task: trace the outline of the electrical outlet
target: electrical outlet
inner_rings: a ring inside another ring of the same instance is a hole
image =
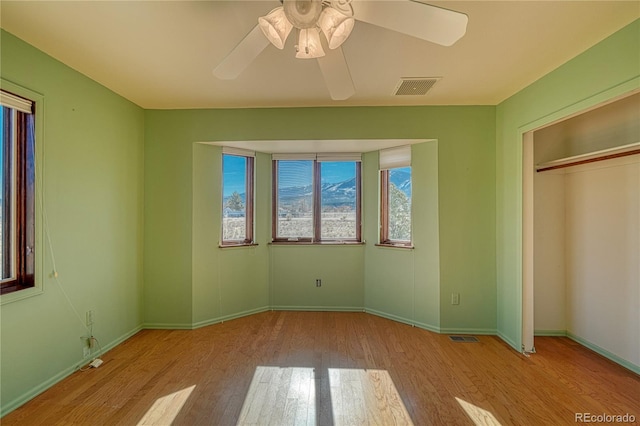
[[[89,357],[91,352],[90,353],[90,349],[87,347],[83,347],[83,359]]]
[[[86,325],[89,326],[93,325],[94,321],[94,312],[91,310],[90,310],[86,312]]]
[[[459,305],[460,303],[460,294],[458,293],[452,293],[451,296],[451,304],[454,305]]]
[[[316,287],[321,287],[322,284],[322,280],[320,279],[316,279]]]

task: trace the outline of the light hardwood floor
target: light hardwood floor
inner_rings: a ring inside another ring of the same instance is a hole
[[[458,425],[488,424],[517,425],[575,425],[576,413],[634,415],[637,424],[640,418],[640,377],[566,338],[536,338],[537,353],[528,358],[514,351],[495,336],[478,336],[480,343],[453,343],[448,337],[364,313],[302,312],[266,312],[191,331],[173,330],[144,330],[102,356],[104,364],[98,368],[75,373],[2,419],[2,426],[52,424],[102,425],[173,424],[180,425],[292,424],[311,425],[373,424]]]

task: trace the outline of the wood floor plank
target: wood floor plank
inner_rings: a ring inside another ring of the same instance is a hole
[[[267,424],[273,426],[278,426],[284,424],[285,410],[293,370],[289,368],[284,368],[281,372],[277,386],[275,401],[273,408],[267,419],[263,418],[263,424]]]
[[[640,420],[640,377],[566,338],[552,337],[535,338],[537,353],[528,358],[518,353],[495,336],[479,336],[479,343],[453,343],[445,336],[364,313],[270,311],[194,330],[144,330],[102,356],[104,363],[100,368],[75,373],[3,418],[2,425],[128,425],[149,424],[198,425],[305,425],[382,424],[451,425],[496,424],[509,425],[536,424],[575,425],[575,413],[629,414]]]

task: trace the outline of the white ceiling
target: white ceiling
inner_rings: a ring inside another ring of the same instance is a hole
[[[343,49],[357,93],[347,101],[331,101],[316,61],[295,59],[292,36],[282,51],[270,45],[236,80],[222,81],[213,76],[212,70],[256,24],[258,18],[281,4],[278,0],[244,1],[20,1],[1,0],[0,5],[0,27],[15,35],[142,107],[152,109],[313,106],[394,105],[495,105],[636,19],[640,18],[640,1],[434,1],[428,3],[468,14],[469,20],[466,35],[451,47],[444,47],[358,21]],[[425,96],[391,96],[401,77],[443,77]]]

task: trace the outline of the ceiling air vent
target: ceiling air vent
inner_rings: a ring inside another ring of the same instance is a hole
[[[428,78],[402,78],[395,88],[394,95],[398,96],[405,95],[425,95],[441,77],[432,77]]]

